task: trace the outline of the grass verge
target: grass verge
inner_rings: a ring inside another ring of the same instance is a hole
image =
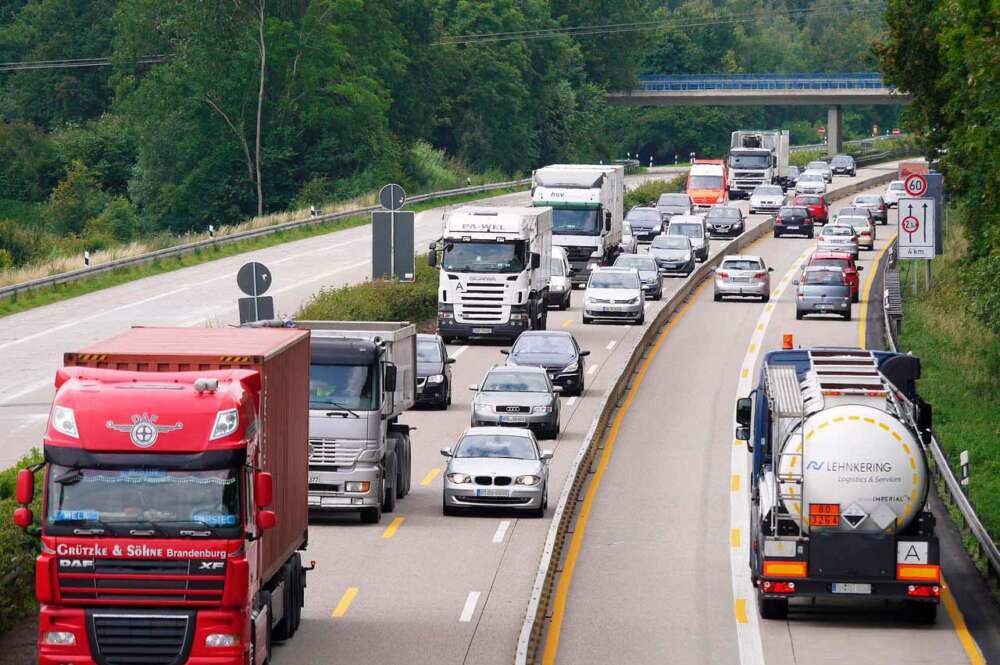
[[[969,499],[994,541],[1000,533],[1000,338],[982,325],[968,313],[967,288],[962,279],[961,261],[967,250],[967,245],[952,212],[952,219],[945,229],[945,254],[932,260],[932,289],[924,290],[923,265],[905,261],[901,268],[901,281],[903,285],[904,318],[899,341],[900,350],[919,356],[922,364],[921,395],[933,405],[935,430],[953,471],[959,476],[959,454],[968,449],[970,457],[970,476]],[[975,553],[974,539],[965,533],[966,544]],[[920,283],[918,291],[912,290],[915,271]]]
[[[36,611],[34,576],[34,562],[39,550],[39,538],[29,535],[13,524],[11,517],[17,505],[15,497],[16,474],[18,470],[41,461],[41,454],[36,449],[13,467],[0,471],[0,537],[0,633],[7,631],[20,620]],[[37,489],[33,508],[37,520],[41,513],[41,494]]]
[[[245,241],[198,250],[179,256],[155,260],[141,265],[118,269],[62,285],[41,288],[0,300],[0,316],[5,316],[76,297],[114,286],[242,253],[258,250],[281,244],[369,224],[371,219],[367,216],[357,216],[351,218],[319,223],[307,227],[281,232]],[[502,189],[483,193],[463,195],[414,204],[406,209],[416,211],[456,204],[497,196],[516,191],[512,189]]]

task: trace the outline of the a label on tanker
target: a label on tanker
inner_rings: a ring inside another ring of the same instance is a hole
[[[56,547],[56,553],[61,556],[82,556],[102,558],[118,557],[127,558],[160,559],[189,559],[193,558],[216,559],[224,559],[227,555],[226,551],[209,547],[200,548],[180,545],[176,546],[165,546],[141,544],[78,544],[59,543]]]

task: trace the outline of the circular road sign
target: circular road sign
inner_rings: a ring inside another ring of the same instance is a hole
[[[911,197],[919,197],[924,195],[927,190],[927,182],[925,177],[920,174],[909,174],[904,181],[904,189]]]
[[[387,210],[396,211],[402,208],[406,198],[405,192],[401,186],[397,184],[390,184],[383,187],[379,193],[379,200],[382,207]]]
[[[255,297],[263,295],[269,288],[272,281],[272,277],[268,268],[259,262],[250,262],[243,265],[238,272],[237,277],[237,283],[239,287],[245,294]]]
[[[920,221],[914,216],[910,215],[903,218],[900,222],[901,228],[907,233],[911,235],[915,233],[920,228]]]

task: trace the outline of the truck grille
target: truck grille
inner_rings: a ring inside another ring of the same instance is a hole
[[[226,562],[222,560],[152,560],[130,559],[94,559],[92,569],[64,568],[62,562],[75,560],[60,559],[58,579],[62,600],[69,604],[79,603],[124,604],[153,601],[161,605],[190,605],[213,606],[221,603],[225,582]]]
[[[194,625],[193,614],[106,613],[96,612],[89,616],[92,655],[97,663],[104,665],[178,665],[186,661],[190,650]]]
[[[358,457],[365,448],[365,441],[360,441],[325,439],[310,439],[309,444],[310,448],[309,461],[309,466],[330,466],[334,467],[351,466],[356,463]]]
[[[507,321],[504,315],[504,303],[505,283],[470,283],[465,287],[465,291],[459,294],[459,302],[456,306],[456,315],[460,321],[470,323],[503,323]]]
[[[578,263],[582,262],[584,263],[588,262],[595,248],[589,246],[579,247],[570,247],[565,247],[568,259],[571,262]]]

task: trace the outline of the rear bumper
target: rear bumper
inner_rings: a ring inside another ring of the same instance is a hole
[[[770,292],[769,284],[765,282],[734,283],[717,279],[714,285],[716,294],[736,296],[742,295],[747,296],[767,296]]]
[[[808,598],[823,597],[852,598],[856,599],[867,598],[910,600],[937,604],[940,597],[933,595],[933,586],[937,587],[940,593],[941,586],[939,583],[925,582],[916,582],[879,579],[880,580],[858,579],[832,580],[808,578],[766,578],[762,577],[754,581],[763,598],[787,598],[804,597]],[[764,581],[775,582],[792,582],[796,585],[793,593],[769,593],[763,590]],[[870,585],[872,593],[841,593],[833,591],[834,584],[859,584]],[[911,596],[911,589],[926,588],[932,595],[928,596]]]
[[[796,299],[796,307],[798,311],[804,314],[841,314],[850,311],[851,305],[850,299],[843,301],[829,299],[797,298]]]

